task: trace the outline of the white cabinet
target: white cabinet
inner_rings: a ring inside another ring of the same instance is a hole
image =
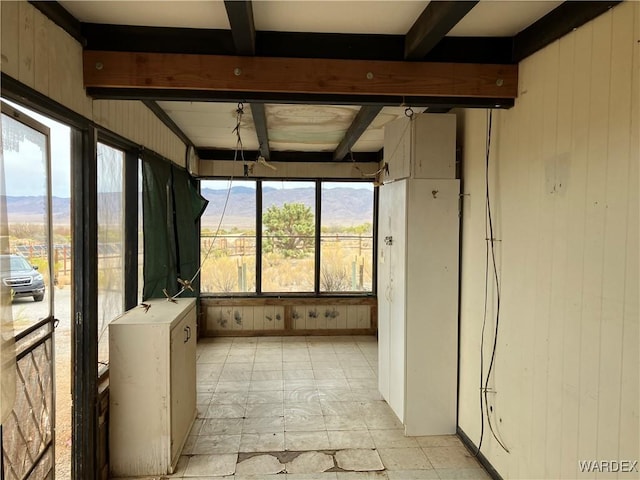
[[[388,167],[388,173],[383,178],[384,183],[406,178],[455,179],[456,145],[456,117],[452,114],[415,114],[410,118],[402,117],[386,125],[384,132],[384,161]]]
[[[110,353],[110,405],[109,438],[111,475],[115,477],[172,474],[196,415],[196,316],[195,299],[183,298],[174,303],[161,298],[144,302],[152,306],[146,311],[141,307],[135,308],[116,319],[109,325]]]
[[[407,435],[429,435],[452,434],[456,431],[457,387],[459,220],[459,179],[438,179],[407,178],[385,183],[380,187],[378,225],[378,270],[379,390],[403,424]],[[449,153],[455,157],[455,148]]]

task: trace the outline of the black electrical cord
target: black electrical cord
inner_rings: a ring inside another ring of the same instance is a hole
[[[200,265],[196,272],[193,276],[190,281],[182,282],[182,288],[173,298],[177,297],[184,292],[185,288],[191,288],[186,285],[191,285],[201,272],[204,264],[208,258],[218,237],[227,209],[234,180],[234,171],[232,167],[232,171],[230,176],[224,203],[220,218],[215,232],[210,244],[204,257],[201,261]],[[238,157],[238,152],[244,164],[245,160],[243,146],[240,132],[242,117],[244,113],[242,101],[238,105],[236,112],[236,125],[232,132],[235,133],[237,138],[233,161],[234,167]]]
[[[479,401],[480,407],[480,412],[481,428],[480,437],[475,455],[478,456],[481,450],[484,437],[484,399],[483,395],[484,373],[484,342],[487,314],[488,292],[488,276],[489,248],[488,237],[489,239],[487,208],[485,208],[485,272],[484,297],[483,320],[481,332],[480,359]],[[487,124],[486,139],[485,162],[485,182],[486,186],[485,199],[485,207],[489,198],[488,177],[488,167],[490,150],[491,130],[491,113],[489,113],[489,119]]]
[[[486,239],[485,276],[485,290],[484,313],[481,337],[480,374],[480,399],[481,421],[481,432],[476,457],[480,452],[484,435],[484,416],[486,415],[488,425],[494,438],[503,449],[509,454],[508,449],[498,437],[494,429],[488,407],[488,398],[489,382],[494,366],[498,340],[500,313],[500,303],[501,299],[500,286],[495,250],[495,241],[490,199],[489,172],[489,165],[492,127],[492,110],[489,110],[488,117],[485,163],[486,207],[485,235]],[[490,362],[486,375],[483,379],[484,369],[484,335],[486,324],[488,296],[489,256],[489,251],[491,255],[494,279],[496,290],[496,307],[494,337]]]

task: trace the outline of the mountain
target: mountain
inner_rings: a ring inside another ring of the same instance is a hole
[[[44,196],[6,196],[7,213],[11,222],[24,223],[40,223],[44,222],[43,213],[46,207],[46,200]],[[61,197],[52,197],[53,223],[63,223],[68,224],[70,221],[70,199]]]
[[[370,190],[341,187],[328,189],[323,192],[322,209],[322,215],[323,225],[357,225],[372,221],[373,215],[373,206],[372,195]],[[244,187],[232,187],[225,213],[224,227],[244,227],[249,228],[255,226],[255,189]],[[265,210],[272,206],[280,206],[286,203],[301,203],[315,211],[315,188],[276,189],[267,187],[263,189],[263,209]],[[224,207],[227,190],[202,189],[201,195],[209,200],[209,205],[202,219],[203,226],[217,226]]]
[[[329,189],[323,191],[322,215],[323,225],[328,226],[357,225],[372,221],[373,213],[372,195],[370,190],[342,187]],[[224,228],[251,228],[255,226],[255,189],[235,185],[231,190],[225,213]],[[22,223],[42,223],[46,197],[6,196],[6,201],[8,214],[11,222]],[[272,206],[280,206],[286,203],[302,203],[315,211],[315,188],[278,189],[267,187],[263,189],[263,206],[265,210]],[[205,189],[200,193],[209,200],[209,205],[202,219],[202,224],[207,227],[217,226],[224,207],[227,190]],[[52,197],[54,222],[69,224],[70,214],[70,198]],[[101,194],[101,199],[107,210],[121,211],[121,195],[116,193]]]

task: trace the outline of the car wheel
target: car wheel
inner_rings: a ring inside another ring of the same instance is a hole
[[[43,300],[44,296],[44,294],[39,294],[41,295],[34,295],[33,298],[35,302],[39,302]]]

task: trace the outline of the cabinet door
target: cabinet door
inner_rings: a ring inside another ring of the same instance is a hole
[[[408,261],[406,346],[406,395],[405,426],[407,435],[438,435],[456,433],[458,315],[459,203],[459,180],[411,180],[408,197],[408,248],[410,253]]]
[[[378,326],[379,344],[379,390],[399,418],[403,419],[404,409],[404,390],[405,366],[404,362],[405,328],[405,284],[406,270],[405,266],[406,242],[406,181],[402,180],[380,186],[378,230],[379,234],[378,249],[378,282],[379,322]]]
[[[390,395],[387,401],[400,420],[404,421],[405,389],[406,380],[405,367],[406,311],[406,272],[407,252],[406,248],[407,236],[407,180],[402,180],[391,184],[389,199],[392,209],[390,217],[390,234],[392,238],[392,243],[389,248],[389,288],[390,308],[389,313],[390,377]]]
[[[390,183],[380,186],[379,194],[377,260],[377,287],[378,309],[378,378],[379,390],[384,399],[388,401],[390,392],[389,386],[390,374],[390,285],[390,246],[386,244],[386,239],[391,236],[391,219],[393,206],[389,195],[391,188]]]
[[[399,179],[408,178],[410,174],[410,164],[412,128],[412,124],[408,117],[403,117],[386,124],[384,130],[384,161],[388,166],[388,172],[383,178],[384,183],[392,182]]]
[[[455,179],[456,141],[456,117],[452,114],[425,114],[415,115],[411,141],[411,177],[417,179]]]
[[[172,464],[177,459],[192,422],[195,410],[195,348],[196,342],[195,309],[193,309],[171,330],[171,450]]]

